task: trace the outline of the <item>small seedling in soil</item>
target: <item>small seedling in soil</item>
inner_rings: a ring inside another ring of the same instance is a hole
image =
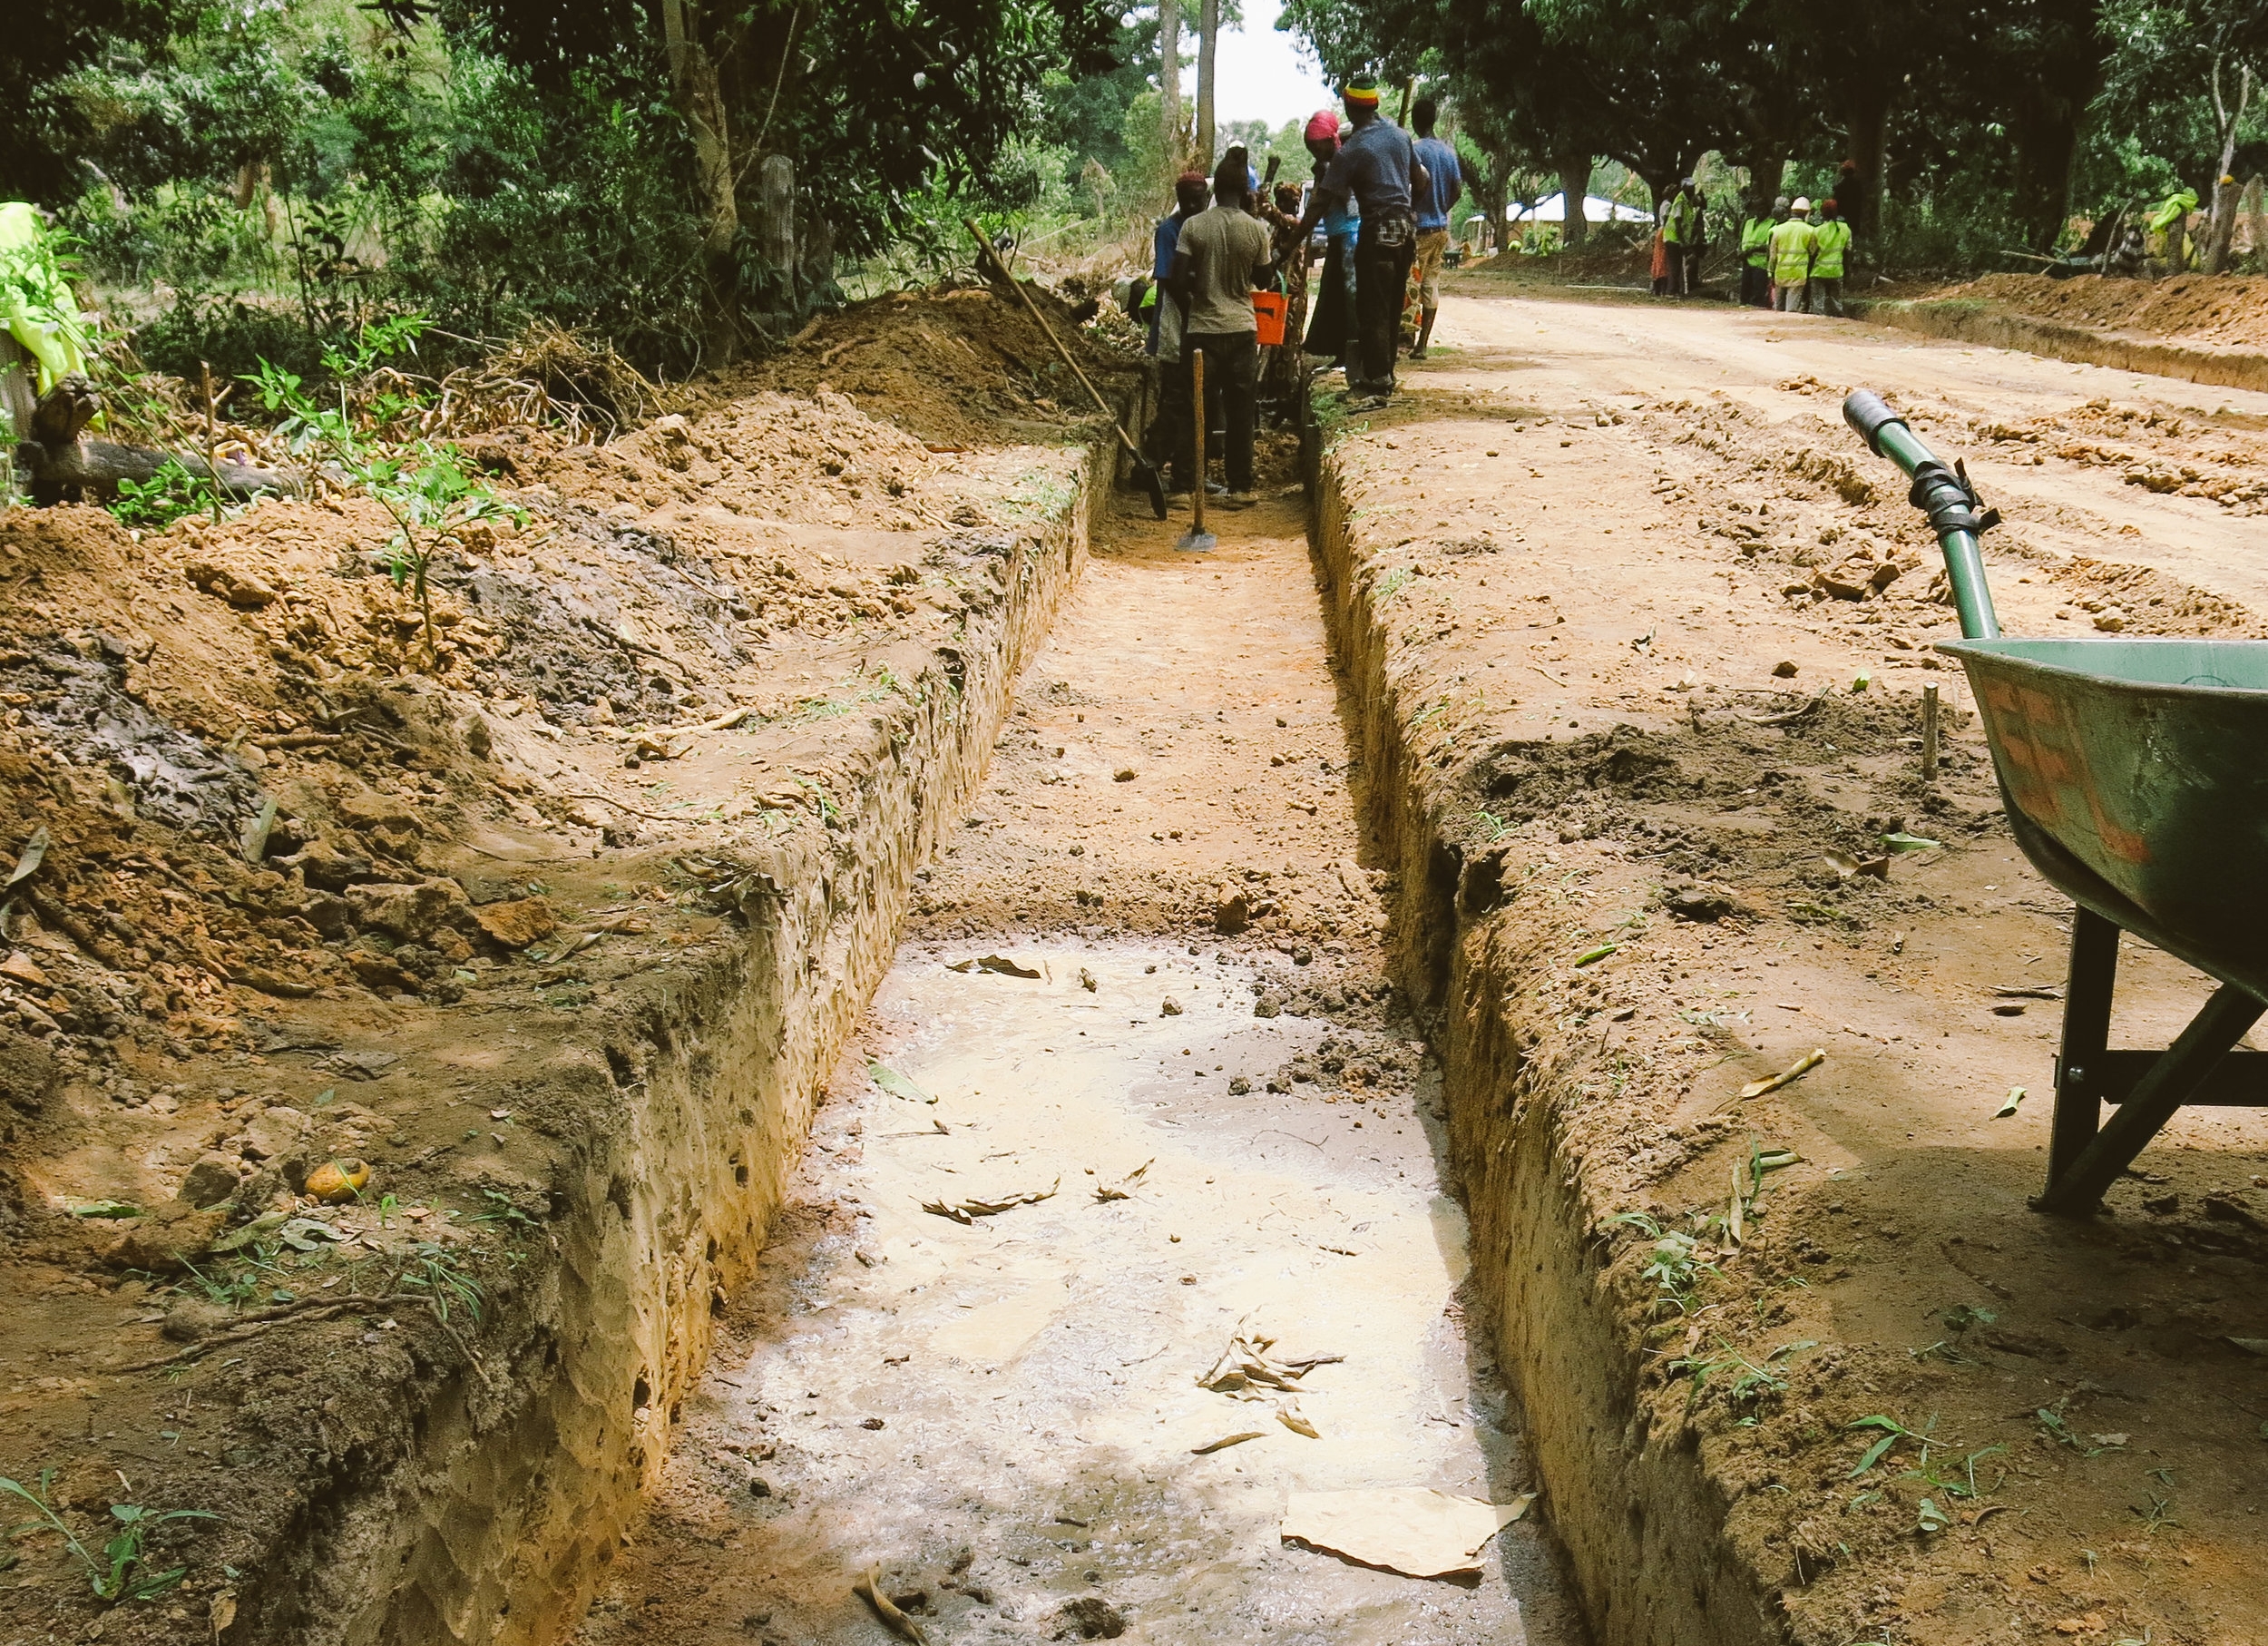
[[[1882,1461],[1901,1439],[1912,1441],[1921,1447],[1920,1466],[1926,1471],[1933,1422],[1923,1431],[1913,1431],[1889,1416],[1877,1414],[1856,1420],[1846,1426],[1852,1429],[1873,1429],[1881,1432],[1846,1477],[1854,1480],[1863,1475]]]
[[[1980,1460],[2005,1453],[2006,1446],[1996,1444],[1970,1454],[1954,1469],[1941,1473],[1924,1466],[1909,1472],[1907,1478],[1918,1479],[1945,1496],[1972,1501],[1995,1491],[2006,1477],[2005,1470],[1989,1485],[1980,1486],[1975,1470]]]
[[[1673,1230],[1666,1230],[1649,1214],[1636,1211],[1620,1213],[1608,1220],[1608,1224],[1634,1227],[1654,1242],[1652,1259],[1641,1271],[1645,1277],[1655,1280],[1665,1299],[1673,1304],[1680,1315],[1687,1312],[1701,1275],[1719,1272],[1713,1266],[1699,1261],[1699,1243],[1694,1235]]]
[[[186,1565],[154,1573],[142,1570],[145,1540],[157,1526],[171,1521],[220,1518],[209,1511],[188,1509],[156,1511],[134,1504],[111,1504],[109,1512],[120,1530],[106,1542],[99,1560],[72,1531],[47,1498],[55,1471],[43,1470],[37,1488],[27,1487],[15,1480],[0,1477],[0,1490],[21,1499],[38,1511],[38,1517],[10,1529],[11,1538],[34,1530],[51,1530],[62,1536],[67,1550],[83,1567],[95,1597],[111,1604],[148,1599],[170,1590],[186,1576]]]
[[[2123,1438],[2114,1437],[2117,1444],[2088,1444],[2090,1437],[2083,1437],[2069,1428],[2060,1412],[2065,1402],[2058,1401],[2053,1406],[2036,1409],[2035,1416],[2042,1432],[2050,1441],[2068,1446],[2086,1457],[2092,1458],[2123,1447]]]
[[[1720,1354],[1705,1360],[1691,1355],[1672,1363],[1672,1373],[1689,1372],[1692,1377],[1687,1406],[1688,1414],[1694,1409],[1712,1376],[1723,1370],[1738,1373],[1727,1393],[1728,1401],[1735,1406],[1762,1400],[1765,1396],[1784,1393],[1788,1386],[1785,1377],[1775,1367],[1804,1350],[1818,1346],[1815,1340],[1796,1340],[1771,1351],[1760,1364],[1745,1357],[1721,1334],[1716,1340]],[[1755,1426],[1758,1418],[1753,1415],[1739,1420],[1739,1426]]]
[[[465,1311],[477,1325],[484,1298],[479,1284],[456,1268],[453,1258],[445,1249],[428,1242],[419,1242],[415,1249],[417,1256],[412,1267],[398,1276],[399,1286],[416,1288],[416,1293],[430,1304],[438,1320],[446,1325],[453,1302]]]

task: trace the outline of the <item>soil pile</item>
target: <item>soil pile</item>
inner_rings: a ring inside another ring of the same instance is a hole
[[[542,427],[502,426],[467,444],[516,516],[474,524],[435,551],[432,625],[391,573],[394,521],[367,498],[282,501],[142,534],[80,505],[0,517],[0,1268],[29,1308],[0,1330],[15,1404],[0,1474],[29,1482],[57,1469],[51,1502],[99,1521],[117,1494],[115,1449],[83,1435],[89,1398],[112,1432],[174,1436],[131,1470],[146,1502],[214,1510],[221,1522],[168,1523],[160,1544],[197,1548],[183,1604],[114,1613],[107,1639],[167,1638],[212,1595],[289,1631],[270,1579],[297,1583],[290,1603],[343,1619],[369,1599],[354,1573],[301,1570],[319,1538],[298,1519],[316,1492],[350,1519],[361,1479],[416,1443],[408,1419],[468,1372],[471,1339],[513,1327],[552,1272],[534,1230],[580,1211],[563,1151],[598,1120],[586,1090],[545,1073],[592,1004],[626,1002],[642,978],[709,975],[747,910],[788,898],[811,921],[870,864],[874,778],[934,731],[1002,650],[1002,622],[1076,501],[1090,425],[1038,405],[1041,365],[1017,378],[1002,353],[1044,348],[1026,313],[975,292],[870,306],[832,318],[798,352],[679,400],[678,411],[600,446]],[[19,1625],[85,1602],[85,1584],[45,1548],[0,1612]],[[875,363],[855,387],[820,388],[819,336]],[[147,1366],[199,1360],[195,1423]],[[925,398],[907,387],[941,339],[960,339],[969,365],[937,373]],[[602,1083],[641,1082],[632,1033]],[[889,419],[933,412],[951,440]],[[698,1364],[697,1332],[670,1350]],[[199,1358],[228,1346],[223,1375]]]
[[[2038,275],[1996,274],[1929,294],[1932,299],[1981,301],[2043,318],[2114,330],[2131,331],[2245,348],[2268,348],[2268,277],[2183,275],[2159,280],[2087,275],[2058,280]]]
[[[819,394],[831,387],[853,397],[873,416],[904,428],[935,449],[997,441],[1002,424],[1060,427],[1092,416],[1092,402],[1031,314],[1016,299],[987,286],[927,295],[899,293],[817,324],[789,354],[759,368],[762,382],[791,391]],[[1113,331],[1080,324],[1074,309],[1036,284],[1025,284],[1054,337],[1074,351],[1089,378],[1116,403],[1125,399],[1139,364],[1100,342]],[[742,379],[733,378],[728,392],[738,393]]]

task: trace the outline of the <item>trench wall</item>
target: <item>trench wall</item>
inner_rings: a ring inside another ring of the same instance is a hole
[[[680,1399],[702,1371],[723,1298],[750,1278],[826,1080],[895,951],[915,871],[973,799],[1023,664],[1041,642],[1082,564],[1110,465],[1082,456],[1070,499],[990,562],[988,598],[969,605],[963,644],[890,660],[899,678],[919,683],[918,701],[894,702],[871,721],[856,794],[841,805],[825,845],[751,877],[743,927],[703,960],[657,972],[610,1017],[572,1034],[523,1075],[520,1115],[557,1140],[549,1225],[470,1342],[472,1367],[432,1378],[399,1410],[394,1444],[360,1460],[338,1459],[299,1517],[304,1543],[248,1591],[232,1641],[533,1646],[560,1639],[575,1625],[666,1459]]]
[[[1391,943],[1404,989],[1426,1016],[1443,1069],[1453,1180],[1470,1218],[1472,1271],[1484,1307],[1475,1314],[1517,1391],[1553,1531],[1562,1544],[1598,1646],[1759,1646],[1785,1639],[1763,1578],[1735,1555],[1721,1532],[1732,1509],[1688,1441],[1652,1434],[1639,1390],[1644,1340],[1605,1279],[1605,1242],[1592,1238],[1605,1207],[1593,1206],[1559,1119],[1574,1093],[1532,1056],[1540,1034],[1521,1018],[1521,978],[1546,961],[1549,919],[1491,913],[1499,877],[1512,878],[1513,865],[1467,861],[1446,830],[1427,776],[1401,735],[1405,718],[1383,632],[1357,569],[1362,555],[1331,461],[1311,427],[1306,444],[1314,501],[1311,536],[1331,628],[1351,698],[1362,706],[1363,801],[1401,879]]]

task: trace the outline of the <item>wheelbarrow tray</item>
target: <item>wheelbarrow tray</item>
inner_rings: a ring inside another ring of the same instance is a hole
[[[2013,833],[2033,867],[2073,900],[2221,981],[2268,1000],[2268,642],[2107,636],[2104,638],[1962,640],[1937,646],[1963,663],[1989,741]]]

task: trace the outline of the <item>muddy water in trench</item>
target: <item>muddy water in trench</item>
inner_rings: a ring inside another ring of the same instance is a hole
[[[1416,1581],[1280,1542],[1290,1492],[1424,1486],[1505,1504],[1534,1487],[1517,1449],[1518,1416],[1463,1321],[1464,1220],[1442,1184],[1433,1081],[1385,979],[1380,926],[1296,494],[1225,517],[1216,554],[1175,554],[1177,521],[1113,520],[1047,652],[1028,672],[979,811],[932,871],[924,913],[814,1127],[813,1143],[752,1295],[736,1300],[714,1368],[690,1406],[661,1493],[578,1638],[594,1646],[621,1640],[878,1642],[893,1638],[851,1587],[870,1564],[934,1641],[1077,1639],[1093,1630],[1150,1641],[1579,1642],[1582,1633],[1537,1514],[1498,1535],[1476,1580]],[[1240,1401],[1196,1383],[1245,1321],[1288,1357],[1344,1356],[1307,1374],[1295,1408],[1320,1437],[1295,1433],[1270,1401]],[[1190,936],[1186,895],[1236,875],[1273,914],[1239,937]],[[962,1225],[922,1206],[1052,1190],[1052,1197]],[[1038,977],[949,966],[997,953]],[[1260,1437],[1203,1455],[1193,1448],[1248,1430]],[[904,1078],[887,1092],[865,1072],[874,1060]],[[1304,1053],[1316,1080],[1276,1078]],[[1287,1010],[1256,1016],[1256,988]]]

